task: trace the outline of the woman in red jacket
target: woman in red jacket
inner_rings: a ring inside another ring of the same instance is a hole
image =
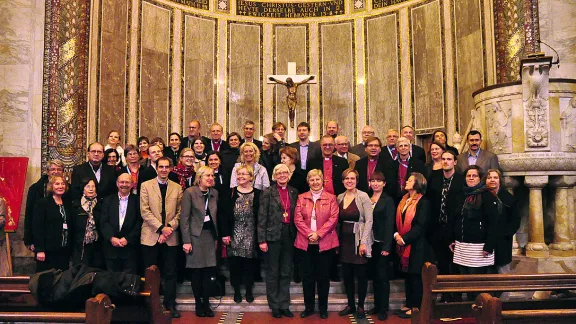
[[[336,196],[323,190],[323,175],[320,170],[314,169],[307,174],[307,181],[311,190],[299,196],[296,207],[294,221],[298,233],[294,245],[300,255],[300,267],[303,286],[305,309],[301,314],[301,318],[306,318],[314,313],[315,296],[315,286],[318,285],[318,301],[320,318],[324,319],[328,317],[328,301],[330,265],[336,249],[339,245],[337,233],[335,229],[338,221],[339,208],[336,200]]]

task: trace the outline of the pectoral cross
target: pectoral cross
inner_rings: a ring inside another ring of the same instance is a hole
[[[287,104],[289,112],[290,126],[292,128],[294,128],[295,109],[297,102],[297,97],[296,95],[298,86],[304,84],[313,83],[317,83],[315,79],[315,75],[296,75],[296,62],[288,62],[288,75],[269,75],[267,83],[270,84],[280,84],[286,86],[288,91],[287,96]]]

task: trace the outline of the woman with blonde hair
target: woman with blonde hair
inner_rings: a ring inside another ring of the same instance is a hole
[[[194,151],[190,148],[185,147],[181,150],[178,163],[172,170],[171,172],[177,175],[179,181],[178,183],[182,186],[183,190],[185,190],[193,185],[194,180],[195,176],[195,171],[194,166],[195,158]]]
[[[240,148],[239,162],[235,164],[232,170],[230,182],[230,187],[233,188],[238,185],[236,176],[238,168],[242,166],[249,166],[253,170],[252,181],[251,185],[258,190],[262,190],[269,187],[270,183],[268,175],[266,168],[259,164],[258,162],[260,159],[260,151],[254,143],[248,142],[241,145]]]

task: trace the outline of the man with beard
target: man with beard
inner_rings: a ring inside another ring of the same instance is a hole
[[[467,135],[467,142],[469,147],[468,151],[460,154],[457,159],[457,172],[461,173],[471,165],[476,165],[480,167],[483,172],[487,172],[490,169],[500,169],[498,158],[495,154],[486,150],[482,150],[480,147],[482,143],[482,136],[480,132],[476,130],[471,130]]]

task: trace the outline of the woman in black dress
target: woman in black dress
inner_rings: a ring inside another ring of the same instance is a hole
[[[70,221],[74,216],[74,211],[71,205],[63,196],[68,189],[68,184],[62,176],[54,176],[49,179],[47,186],[47,196],[41,199],[36,203],[34,208],[33,229],[36,265],[36,273],[54,268],[56,269],[65,270],[69,268],[71,243],[69,229]]]
[[[97,185],[93,179],[85,179],[82,184],[83,194],[81,198],[73,201],[72,206],[75,211],[75,215],[73,216],[71,229],[73,238],[72,253],[72,257],[73,265],[82,264],[92,267],[104,269],[105,265],[102,253],[101,236],[98,230],[100,227],[101,203],[97,196]]]

